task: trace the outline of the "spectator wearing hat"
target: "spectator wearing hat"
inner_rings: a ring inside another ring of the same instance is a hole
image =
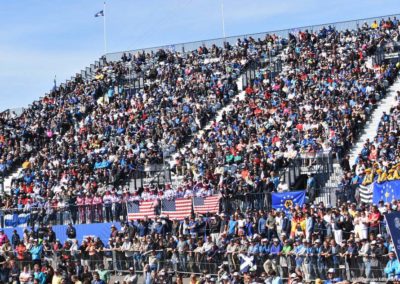
[[[382,277],[382,275],[380,267],[381,262],[380,258],[383,254],[383,251],[377,246],[377,242],[376,240],[372,240],[370,244],[371,246],[370,254],[371,274],[371,278],[377,279],[376,278]]]
[[[231,279],[231,284],[243,284],[243,280],[241,278],[241,274],[240,276],[239,272],[235,271],[233,274],[232,281]]]
[[[394,251],[390,251],[389,254],[389,259],[384,270],[385,273],[387,278],[392,279],[400,276],[400,265],[398,260],[396,256]]]
[[[238,253],[238,247],[234,239],[230,239],[229,243],[226,248],[225,257],[226,257],[228,261],[228,265],[231,271],[235,270],[237,268],[236,265],[237,261],[236,256],[237,251]]]
[[[124,239],[120,249],[124,252],[124,260],[123,264],[122,269],[125,270],[133,265],[133,257],[132,244],[129,238],[129,237],[125,236]]]
[[[302,264],[302,269],[305,281],[310,281],[312,277],[313,270],[312,259],[314,252],[314,248],[307,239],[303,239],[303,244],[305,248],[303,266]]]
[[[278,269],[281,279],[284,275],[288,275],[292,267],[292,260],[291,255],[292,247],[291,242],[287,239],[286,238],[283,242],[283,246],[279,257],[279,263],[280,269]]]
[[[371,278],[371,256],[370,258],[371,252],[371,248],[370,243],[366,240],[368,239],[361,239],[362,246],[361,247],[359,251],[360,261],[360,276],[362,277],[366,277],[367,279]]]
[[[347,275],[345,276],[349,279],[350,278],[358,277],[358,263],[357,259],[358,253],[358,249],[356,244],[353,240],[349,239],[347,243],[347,247],[345,252],[344,255]]]
[[[267,273],[269,269],[265,269],[267,263],[267,266],[271,266],[273,270],[278,270],[279,264],[279,256],[281,252],[282,248],[282,246],[278,238],[273,238],[272,244],[270,246],[270,251],[269,258],[264,264],[264,268]]]
[[[341,243],[343,236],[343,227],[344,217],[337,211],[336,210],[333,214],[333,230],[334,236],[336,243]]]
[[[310,260],[310,273],[313,278],[319,277],[319,266],[321,255],[320,257],[321,249],[321,241],[318,239],[316,239],[312,244]]]
[[[326,281],[325,279],[324,284],[333,284],[338,282],[336,278],[335,277],[335,269],[331,268],[329,268],[327,272]]]
[[[302,268],[303,270],[303,265],[306,254],[307,246],[307,241],[306,239],[300,240],[302,239],[297,239],[294,247],[293,252],[295,259],[295,268],[298,273],[301,273]]]
[[[291,284],[299,284],[300,282],[300,278],[299,274],[298,274],[294,272],[289,275],[289,279],[288,283]]]

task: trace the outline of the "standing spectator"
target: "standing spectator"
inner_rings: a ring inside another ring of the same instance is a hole
[[[314,176],[312,174],[308,174],[307,182],[306,187],[306,191],[308,194],[310,201],[313,201],[315,199],[317,187],[317,183]]]
[[[374,233],[375,235],[379,234],[379,229],[381,217],[381,215],[376,205],[372,205],[374,206],[371,206],[371,211],[368,216],[369,230],[369,234]]]
[[[103,195],[103,202],[105,210],[105,218],[107,222],[113,221],[112,207],[113,199],[113,198],[108,190],[105,193],[104,197]]]
[[[1,246],[7,242],[8,240],[8,238],[6,234],[5,234],[3,229],[0,229],[0,246]]]
[[[11,239],[12,245],[14,249],[15,249],[20,242],[20,237],[18,233],[17,234],[17,230],[13,230],[13,233]]]
[[[13,284],[14,283],[18,283],[20,272],[21,274],[21,271],[17,264],[18,263],[14,260],[10,260],[10,278]]]
[[[33,262],[36,264],[41,264],[41,259],[43,250],[43,246],[40,244],[39,244],[37,239],[35,239],[32,248],[31,247],[30,252]]]
[[[76,230],[72,223],[70,222],[68,225],[67,229],[66,230],[66,234],[68,238],[68,239],[72,240],[76,238]]]
[[[124,239],[123,243],[121,247],[121,250],[124,252],[125,260],[123,263],[122,269],[125,270],[133,265],[133,257],[132,244],[129,238],[129,237],[125,236]]]

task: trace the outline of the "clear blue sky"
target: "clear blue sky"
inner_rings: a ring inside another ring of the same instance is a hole
[[[57,75],[57,83],[62,82],[92,63],[103,54],[103,25],[102,18],[95,18],[94,14],[102,9],[104,1],[96,0],[1,0],[0,5],[0,110],[17,107],[24,107],[50,90],[53,84],[54,75]],[[221,10],[221,0],[107,0],[107,16],[108,52],[117,51],[222,37]],[[232,35],[244,34],[345,20],[400,13],[399,0],[336,0],[332,1],[312,0],[283,0],[279,1],[261,0],[224,0],[225,27],[227,36]]]

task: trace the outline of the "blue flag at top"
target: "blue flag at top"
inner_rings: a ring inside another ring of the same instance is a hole
[[[382,201],[391,203],[394,200],[399,200],[400,198],[400,183],[399,179],[394,181],[389,181],[381,183],[379,183],[375,182],[373,186],[373,204],[378,204],[382,199]]]
[[[102,10],[100,11],[93,16],[95,17],[99,17],[104,16],[104,11]]]
[[[385,215],[385,216],[387,224],[393,243],[397,257],[399,260],[400,250],[400,212],[398,211],[393,211],[395,212]]]
[[[305,190],[301,190],[303,191],[291,191],[280,193],[272,193],[272,207],[275,209],[279,209],[288,210],[293,206],[298,205],[302,206],[304,204],[305,200]]]

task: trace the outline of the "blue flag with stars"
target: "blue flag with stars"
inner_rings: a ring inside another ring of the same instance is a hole
[[[305,190],[301,190],[303,191],[291,191],[280,193],[272,193],[272,207],[275,209],[279,209],[288,210],[293,206],[297,205],[301,206],[304,204],[305,200]]]
[[[391,203],[394,200],[399,200],[400,198],[400,183],[399,179],[394,181],[389,181],[381,183],[377,183],[377,182],[374,183],[373,192],[373,204],[378,204],[382,199],[382,201]]]

